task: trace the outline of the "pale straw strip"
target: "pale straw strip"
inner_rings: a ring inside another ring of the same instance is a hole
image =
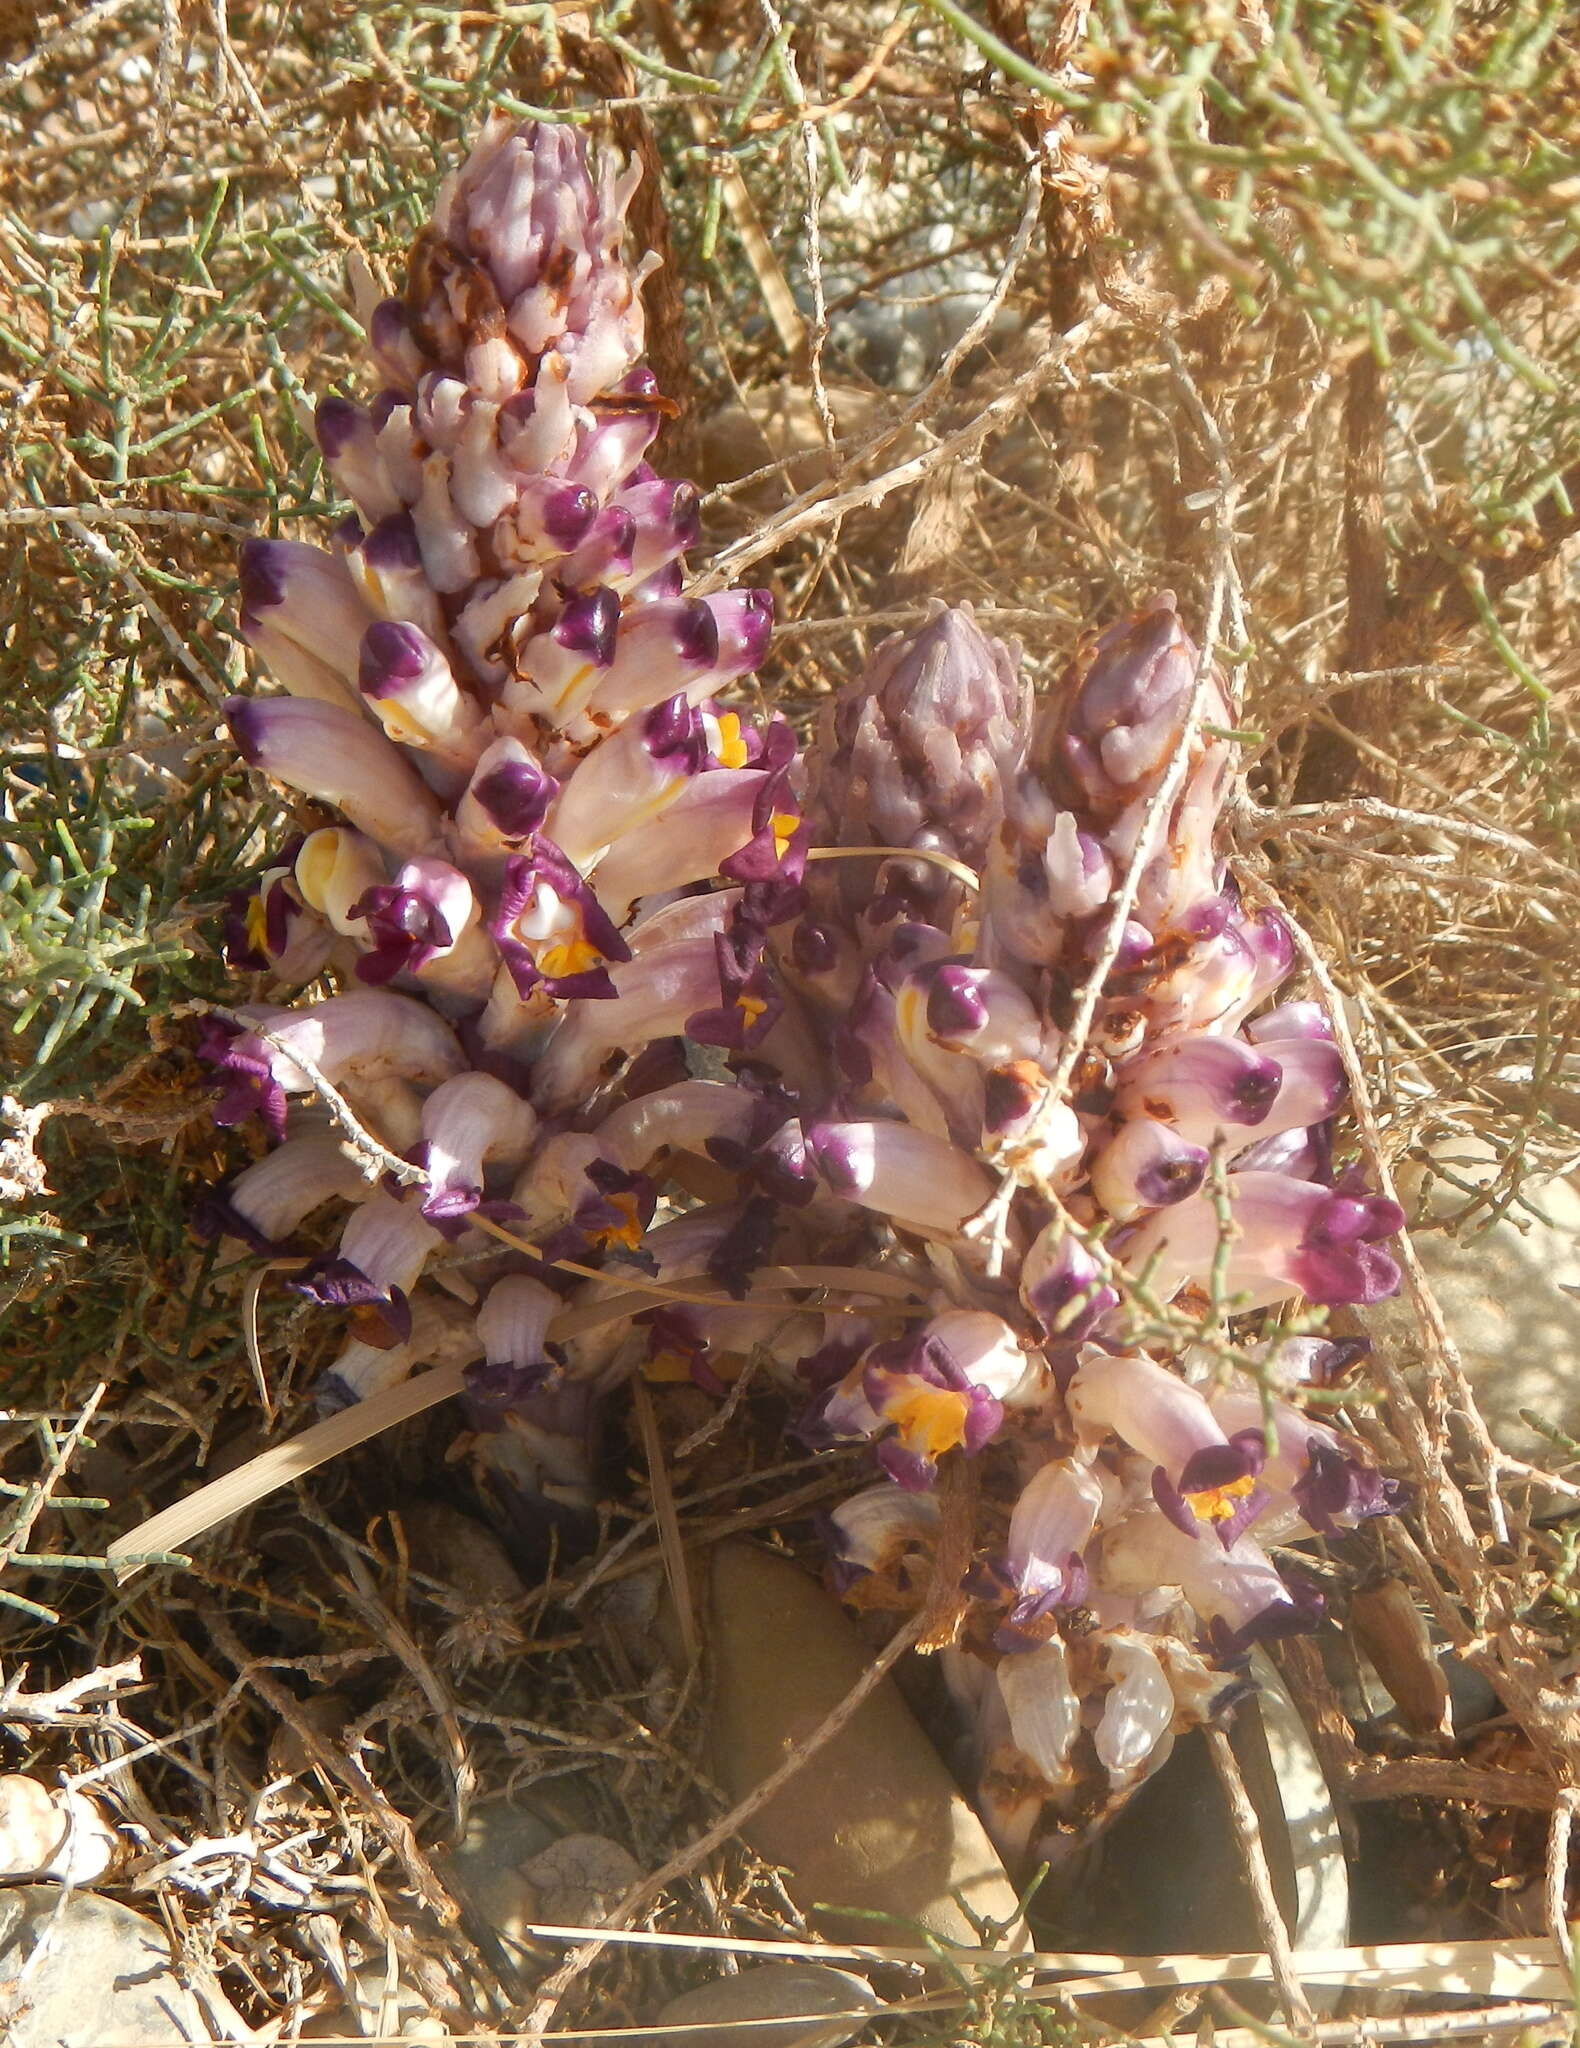
[[[1269,1979],[1270,1961],[1259,1951],[1150,1957],[1103,1953],[969,1950],[944,1942],[935,1947],[807,1942],[535,1923],[522,1928],[524,1938],[573,1944],[584,1941],[811,1961],[936,1965],[942,1955],[955,1970],[1000,1969],[1011,1962],[1017,1972],[1075,1974],[1054,1988],[1062,1995],[1084,1996],[1129,1989],[1145,1990]],[[1555,1943],[1548,1936],[1519,1940],[1476,1940],[1391,1944],[1294,1951],[1290,1959],[1297,1977],[1306,1984],[1351,1983],[1435,1992],[1517,1998],[1567,1998],[1569,1975]]]
[[[156,1558],[178,1552],[212,1528],[294,1480],[400,1422],[405,1421],[459,1392],[464,1383],[465,1364],[453,1363],[414,1376],[313,1425],[285,1443],[269,1448],[232,1472],[200,1488],[112,1542],[106,1552],[108,1565],[123,1582]]]
[[[866,857],[892,858],[930,863],[946,871],[976,893],[981,893],[982,883],[976,871],[955,857],[934,849],[873,845],[841,846],[809,848],[806,856],[809,861],[846,859]]]
[[[709,2034],[736,2034],[747,2048],[764,2027],[780,2029],[803,2021],[810,2029],[846,2018],[867,2022],[914,2010],[937,2010],[963,2003],[958,1994],[944,1994],[935,1999],[910,2001],[851,2014],[774,2015],[768,2018],[543,2031],[511,2029],[445,2035],[454,2048],[538,2048],[542,2043],[673,2042],[679,2048],[705,2028]],[[1572,2017],[1572,2006],[1548,2001],[1482,2009],[1410,2014],[1386,2018],[1359,2016],[1317,2024],[1313,2031],[1316,2041],[1339,2048],[1398,2042],[1432,2048],[1449,2039],[1544,2026]],[[319,2048],[409,2048],[410,2034],[313,2034]],[[1212,2032],[1213,2048],[1265,2048],[1277,2037],[1268,2030],[1236,2027]],[[235,2043],[262,2040],[261,2034],[192,2035],[170,2036],[167,2048],[235,2048]],[[1127,2037],[1128,2048],[1180,2048],[1181,2035]],[[94,2048],[150,2048],[147,2035],[135,2041],[99,2041]]]
[[[464,1362],[416,1374],[268,1449],[235,1470],[186,1496],[108,1545],[107,1562],[123,1583],[148,1563],[182,1550],[214,1527],[333,1458],[459,1393],[464,1382]],[[631,1289],[563,1311],[549,1326],[549,1339],[563,1342],[675,1298],[674,1292],[655,1286]],[[900,1276],[845,1267],[808,1265],[770,1268],[761,1276],[770,1284],[815,1289],[838,1285],[886,1296],[915,1296],[916,1286]],[[724,1284],[705,1280],[694,1283],[698,1298],[707,1306],[729,1299]],[[824,1310],[821,1306],[775,1296],[759,1303],[765,1308]],[[896,1309],[873,1306],[861,1312],[875,1316],[894,1315]],[[749,1305],[759,1305],[757,1296],[747,1296]]]
[[[1297,1952],[1294,1960],[1302,1982],[1457,1996],[1472,1993],[1518,2001],[1502,2007],[1318,2022],[1312,2030],[1315,2040],[1349,2048],[1360,2038],[1370,2043],[1415,2042],[1427,2048],[1448,2038],[1539,2025],[1573,2012],[1567,1975],[1550,1940],[1428,1943]],[[1056,2002],[1123,1990],[1148,1990],[1262,1980],[1272,1975],[1267,1957],[1255,1954],[1153,1958],[1038,1953],[1013,1958],[1019,1968],[1119,1966],[1104,1974],[1019,1995]],[[934,1950],[668,1934],[654,1931],[533,1925],[522,1930],[528,1937],[579,1942],[591,1937],[634,1944],[837,1961],[937,1963]],[[747,2048],[762,2028],[792,2025],[797,2016],[780,2014],[756,2019],[454,2034],[455,2048],[507,2048],[507,2044],[673,2042],[679,2048],[700,2030],[731,2034]],[[907,2012],[944,2010],[964,2003],[960,1992],[940,1991],[887,2004],[878,2012],[805,2014],[808,2027],[844,2017],[865,2022]],[[400,2048],[404,2035],[317,2035],[326,2048]],[[1270,2032],[1237,2027],[1213,2032],[1214,2048],[1266,2048]],[[1007,1957],[940,1945],[956,1968],[1003,1966]],[[1171,2048],[1156,2036],[1133,2042],[1133,2048]],[[233,2037],[214,2036],[207,2048],[224,2048]]]

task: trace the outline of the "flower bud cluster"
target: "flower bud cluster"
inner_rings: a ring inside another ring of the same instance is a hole
[[[1295,960],[1284,921],[1244,907],[1215,846],[1228,777],[1227,700],[1165,595],[1084,646],[1045,702],[1016,688],[1014,657],[959,609],[888,645],[828,716],[810,770],[808,816],[833,821],[853,857],[809,870],[807,911],[773,945],[832,1071],[798,1077],[803,1139],[820,1187],[929,1267],[941,1310],[920,1326],[808,1362],[812,1398],[801,1428],[813,1444],[868,1440],[885,1477],[828,1518],[836,1579],[847,1598],[887,1608],[923,1598],[939,1536],[938,1476],[952,1461],[977,1460],[975,1550],[957,1643],[943,1652],[952,1686],[973,1727],[983,1811],[1007,1855],[1042,1860],[1164,1760],[1176,1732],[1233,1699],[1255,1642],[1314,1625],[1321,1601],[1275,1565],[1270,1547],[1335,1533],[1400,1502],[1348,1437],[1302,1410],[1301,1391],[1346,1371],[1361,1347],[1289,1336],[1252,1350],[1243,1315],[1374,1301],[1399,1285],[1386,1240],[1403,1216],[1334,1163],[1334,1130],[1348,1092],[1340,1052],[1318,1005],[1274,1001]],[[1079,1058],[1064,1059],[1069,1021],[1102,961],[1111,959]],[[911,691],[955,715],[921,747],[904,714]],[[1239,1349],[1190,1341],[1197,1323],[1244,1334]]]
[[[1313,1620],[1313,1597],[1276,1567],[1269,1546],[1342,1529],[1398,1503],[1347,1436],[1303,1412],[1301,1390],[1348,1366],[1345,1346],[1284,1335],[1229,1355],[1189,1332],[1262,1311],[1374,1300],[1398,1283],[1384,1240],[1402,1219],[1333,1162],[1345,1073],[1320,1011],[1275,998],[1294,961],[1282,921],[1242,905],[1214,844],[1229,773],[1228,706],[1165,596],[1091,642],[1044,703],[964,608],[889,642],[830,710],[808,760],[782,720],[753,723],[720,699],[766,653],[772,606],[762,590],[688,596],[684,557],[698,536],[697,493],[645,461],[666,409],[642,360],[641,277],[622,250],[633,173],[590,163],[570,129],[495,122],[443,190],[400,297],[371,316],[375,399],[324,398],[316,422],[325,467],[353,508],[327,550],[273,539],[243,549],[243,631],[286,694],[234,699],[229,720],[246,760],[308,801],[305,826],[233,915],[230,958],[287,993],[327,975],[335,992],[251,1007],[205,1031],[222,1124],[258,1119],[275,1147],[202,1205],[202,1227],[303,1262],[290,1284],[347,1324],[326,1397],[355,1401],[434,1361],[466,1363],[469,1441],[481,1475],[525,1539],[576,1525],[596,1503],[601,1398],[633,1371],[721,1392],[754,1354],[808,1444],[870,1444],[875,1478],[828,1517],[832,1574],[853,1601],[900,1607],[927,1599],[950,1473],[972,1473],[975,1523],[948,1674],[975,1733],[983,1810],[1009,1853],[1097,1819],[1235,1688],[1250,1643]],[[421,1177],[367,1179],[323,1109],[325,1086]],[[1083,983],[1118,939],[1086,1046],[1063,1058]],[[1133,869],[1133,902],[1117,935],[1114,904]],[[640,1287],[651,1307],[601,1314]]]

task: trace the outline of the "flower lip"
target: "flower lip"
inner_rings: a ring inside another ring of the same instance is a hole
[[[284,1139],[288,1104],[284,1088],[275,1077],[267,1048],[257,1054],[246,1049],[247,1034],[241,1026],[210,1016],[200,1026],[196,1055],[216,1068],[214,1083],[219,1098],[212,1112],[216,1124],[227,1128],[244,1122],[256,1112],[276,1142]]]
[[[351,906],[348,916],[365,921],[375,942],[374,950],[360,957],[355,967],[359,979],[377,987],[404,971],[414,971],[439,950],[451,946],[455,936],[437,904],[423,890],[395,883],[374,884]]]
[[[699,669],[713,665],[718,661],[720,649],[720,634],[717,619],[706,603],[696,599],[680,607],[674,628],[674,649],[680,660]]]
[[[1317,1629],[1326,1610],[1326,1601],[1320,1590],[1300,1574],[1285,1573],[1282,1580],[1285,1599],[1271,1601],[1236,1628],[1219,1615],[1209,1624],[1208,1635],[1216,1662],[1228,1670],[1241,1663],[1256,1645]]]
[[[931,979],[926,1001],[926,1018],[928,1029],[941,1038],[962,1037],[983,1030],[988,1020],[988,1006],[981,987],[982,972],[959,964],[946,962],[938,967]]]
[[[524,999],[540,986],[549,994],[560,998],[612,999],[616,993],[608,965],[631,960],[631,950],[584,879],[559,848],[539,832],[532,839],[530,852],[507,859],[498,905],[489,925],[519,995]],[[536,931],[522,929],[523,923],[540,925]]]
[[[238,749],[245,761],[254,768],[260,764],[268,723],[267,700],[236,696],[226,699],[222,709]]]
[[[401,1287],[381,1288],[347,1259],[327,1256],[314,1261],[288,1283],[292,1290],[321,1305],[350,1308],[352,1332],[359,1340],[380,1349],[390,1349],[410,1339],[413,1323],[411,1304]]]
[[[287,544],[259,537],[251,537],[242,543],[239,552],[240,591],[244,605],[255,612],[279,606],[284,600],[286,567],[289,557],[285,551]]]
[[[700,773],[708,760],[708,739],[701,715],[682,693],[676,693],[640,715],[643,740],[653,760],[687,774]]]
[[[621,605],[617,593],[605,586],[572,598],[552,630],[554,637],[567,651],[584,654],[595,666],[602,668],[612,665],[621,616]]]
[[[421,572],[423,565],[422,554],[415,525],[410,515],[404,512],[390,515],[375,524],[362,544],[363,555],[369,569],[376,573]]]
[[[676,540],[685,552],[694,546],[701,535],[701,497],[696,487],[687,480],[682,479],[671,482],[667,519]]]
[[[342,396],[330,394],[320,399],[315,411],[315,433],[319,448],[327,461],[333,462],[341,455],[358,435],[366,416],[354,402]]]
[[[430,643],[417,627],[406,622],[379,619],[370,625],[364,635],[359,660],[359,686],[363,693],[372,696],[383,696],[423,675],[427,669]]]
[[[583,486],[569,485],[545,499],[540,512],[542,527],[548,538],[563,551],[568,552],[586,537],[598,514],[598,502],[593,492]]]
[[[559,788],[559,782],[532,759],[504,760],[472,783],[470,790],[502,837],[509,840],[525,840],[538,831]]]
[[[1401,1512],[1409,1503],[1411,1495],[1407,1484],[1382,1474],[1339,1444],[1330,1442],[1313,1434],[1307,1443],[1307,1468],[1291,1490],[1306,1522],[1321,1535],[1335,1536],[1358,1521]]]

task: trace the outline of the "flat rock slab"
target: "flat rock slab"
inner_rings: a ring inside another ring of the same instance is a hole
[[[677,2048],[755,2048],[843,2048],[864,2029],[864,2015],[881,2010],[881,2002],[866,1981],[848,1972],[817,1964],[772,1963],[700,1986],[665,2005],[656,2023],[664,2028],[686,2027],[688,2032],[653,2036],[651,2048],[668,2043]],[[828,2023],[822,2015],[848,2015]]]
[[[1472,1213],[1453,1234],[1428,1226],[1464,1209],[1474,1188],[1491,1184],[1499,1159],[1489,1144],[1472,1138],[1446,1140],[1432,1150],[1433,1175],[1400,1176],[1415,1181],[1413,1209],[1420,1222],[1413,1240],[1493,1440],[1510,1453],[1541,1466],[1560,1454],[1521,1418],[1521,1410],[1531,1410],[1573,1435],[1580,1434],[1580,1302],[1568,1289],[1580,1287],[1580,1193],[1564,1178],[1529,1183],[1506,1216],[1488,1224]],[[1407,1302],[1397,1298],[1366,1310],[1367,1323],[1378,1343],[1390,1343],[1404,1363],[1419,1355],[1419,1340]]]
[[[163,1930],[128,1907],[85,1891],[65,1895],[57,1885],[39,1885],[0,1893],[0,2036],[9,2048],[170,2048],[212,2038],[197,2001],[171,1973],[171,1951]]]
[[[885,1679],[852,1717],[740,1831],[760,1856],[785,1868],[790,1895],[833,1931],[867,1942],[886,1938],[872,1918],[840,1918],[841,1907],[893,1917],[899,1928],[887,1938],[915,1942],[913,1923],[973,1948],[981,1946],[955,1892],[983,1917],[1016,1924],[1019,1900],[984,1829],[890,1680]],[[838,1604],[791,1560],[744,1541],[718,1544],[712,1562],[710,1643],[715,1679],[709,1719],[710,1762],[732,1801],[754,1790],[809,1738],[864,1674],[871,1656]]]

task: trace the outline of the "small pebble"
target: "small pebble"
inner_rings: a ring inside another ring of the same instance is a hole
[[[750,2048],[843,2048],[861,2032],[866,2021],[858,2016],[822,2024],[821,2015],[877,2013],[882,2004],[866,1981],[848,1972],[819,1964],[771,1963],[709,1982],[670,2001],[658,2016],[658,2026],[691,2028],[686,2034],[658,2035],[640,2048],[657,2048],[669,2041],[677,2048]],[[746,2032],[741,2023],[783,2020],[781,2025],[754,2024]]]
[[[623,1894],[640,1881],[642,1870],[627,1850],[605,1836],[585,1833],[563,1836],[522,1865],[523,1876],[540,1892],[545,1924],[584,1926],[603,1916]]]
[[[68,1788],[50,1788],[22,1774],[0,1775],[0,1878],[45,1877],[75,1886],[90,1884],[104,1876],[114,1860],[118,1840],[115,1830],[89,1798]]]

